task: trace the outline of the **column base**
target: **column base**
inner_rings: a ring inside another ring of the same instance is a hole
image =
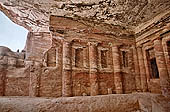
[[[117,94],[123,94],[123,92],[120,88],[119,91],[117,88],[116,93]]]

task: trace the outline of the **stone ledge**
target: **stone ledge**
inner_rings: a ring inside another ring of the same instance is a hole
[[[121,94],[110,95],[90,96],[70,97],[51,98],[39,97],[35,97],[31,98],[27,97],[0,97],[0,111],[3,112],[11,111],[12,112],[168,112],[169,109],[170,111],[170,98],[166,98],[161,95],[157,94],[143,93],[134,93],[132,94],[127,94],[119,95]]]

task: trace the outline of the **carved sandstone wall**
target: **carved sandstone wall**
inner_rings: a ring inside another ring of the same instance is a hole
[[[137,34],[136,42],[136,46],[139,54],[143,55],[143,57],[140,57],[140,58],[139,62],[141,67],[139,67],[140,71],[144,72],[143,73],[141,77],[143,76],[143,79],[146,80],[142,82],[143,84],[143,89],[149,88],[148,89],[149,91],[157,93],[161,93],[162,92],[164,94],[169,95],[170,86],[169,75],[169,59],[170,61],[169,54],[169,44],[170,36],[169,32],[170,28],[169,23],[170,17],[168,13],[167,15],[159,20],[156,24],[157,25],[151,25],[141,33]]]
[[[169,33],[170,29],[169,22],[170,24],[169,11],[169,1],[164,0],[165,3],[161,5],[162,2],[157,1],[154,3],[153,1],[133,2],[127,1],[126,3],[117,1],[112,2],[107,0],[98,2],[96,1],[73,1],[75,0],[67,1],[43,1],[40,3],[37,1],[13,1],[0,1],[0,9],[8,15],[13,21],[18,22],[30,30],[26,43],[25,52],[17,53],[12,52],[8,48],[0,47],[0,94],[3,96],[39,96],[44,97],[77,96],[115,94],[131,93],[135,91],[144,92],[161,93],[166,96],[170,95],[169,84],[170,69],[169,64],[170,50]],[[24,6],[29,7],[30,11],[17,11]],[[129,6],[137,12],[132,13],[125,10]],[[94,19],[91,15],[90,11],[95,12]],[[125,13],[130,13],[129,20]],[[115,3],[116,5],[109,8],[109,6]],[[28,16],[26,18],[23,14],[23,12]],[[150,5],[150,10],[146,11]],[[137,14],[136,19],[133,14]],[[162,11],[161,15],[157,14]],[[147,16],[143,18],[141,15]],[[140,8],[142,10],[139,14]],[[123,11],[122,12],[118,14],[119,11]],[[158,11],[155,9],[161,9]]]

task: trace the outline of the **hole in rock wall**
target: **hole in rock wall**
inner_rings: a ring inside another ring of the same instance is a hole
[[[123,67],[128,67],[128,53],[126,51],[122,51],[122,63]]]
[[[75,50],[75,67],[83,67],[83,49],[81,48],[79,48]]]
[[[56,67],[56,57],[57,59],[56,55],[57,56],[56,52],[57,54],[56,48],[52,48],[50,49],[46,52],[46,56],[47,66],[50,67]]]
[[[159,78],[159,74],[158,69],[156,62],[156,58],[154,58],[150,60],[151,67],[151,71],[152,75],[151,73],[152,77],[153,78]]]
[[[102,68],[107,68],[107,56],[108,50],[101,50],[101,64]]]
[[[4,46],[10,48],[11,50],[16,52],[18,50],[20,51],[24,49],[26,41],[27,33],[28,35],[28,30],[24,28],[23,27],[16,24],[11,21],[4,13],[0,11],[0,46]]]
[[[154,49],[152,48],[146,51],[147,53],[147,57],[149,68],[150,74],[150,76],[153,80],[155,78],[159,78],[159,73],[156,61]]]
[[[168,55],[170,56],[170,41],[168,41],[167,44]],[[170,59],[169,58],[169,60],[170,60]]]

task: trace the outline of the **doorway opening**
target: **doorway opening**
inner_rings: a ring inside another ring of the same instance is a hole
[[[156,58],[152,58],[154,59],[150,59],[151,70],[151,74],[152,78],[159,78],[159,73],[158,68],[156,62]]]

